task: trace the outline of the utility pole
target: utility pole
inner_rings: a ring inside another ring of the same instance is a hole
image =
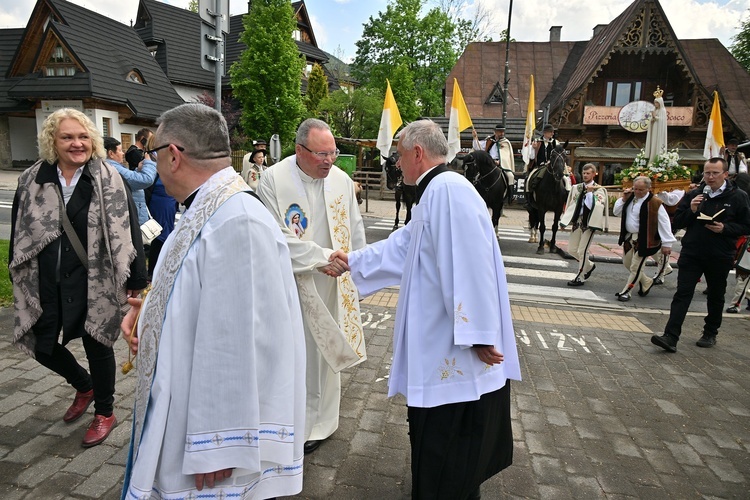
[[[502,126],[506,128],[507,112],[507,102],[509,79],[510,72],[509,63],[509,47],[510,41],[511,21],[513,4],[513,0],[510,0],[508,20],[508,25],[506,33],[506,46],[505,69],[503,91],[503,101],[502,122]]]

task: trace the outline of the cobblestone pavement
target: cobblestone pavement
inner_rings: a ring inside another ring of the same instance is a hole
[[[746,314],[725,317],[717,347],[709,350],[695,347],[703,321],[699,315],[688,316],[677,354],[668,354],[650,344],[649,335],[661,332],[667,317],[664,311],[638,309],[638,318],[631,313],[584,306],[566,310],[513,300],[513,316],[524,380],[511,385],[515,464],[482,485],[484,499],[517,498],[547,499],[584,498],[749,498],[750,482],[750,322]],[[71,425],[61,421],[74,393],[62,380],[10,345],[13,321],[11,309],[0,309],[0,441],[0,499],[118,499],[132,420],[130,416],[135,377],[118,374],[115,412],[120,424],[104,444],[85,450],[79,446],[93,411]],[[404,398],[386,398],[391,355],[391,338],[398,290],[390,289],[366,299],[361,306],[367,341],[368,361],[342,373],[343,393],[339,431],[305,460],[303,499],[408,499],[410,490],[409,449]],[[369,200],[368,217],[393,217],[393,201]],[[525,212],[508,209],[502,224],[523,226]],[[118,365],[127,359],[125,343],[117,345]],[[80,341],[72,341],[74,354],[85,360]]]
[[[667,316],[659,311],[641,311],[640,317],[598,309],[559,310],[513,301],[513,314],[524,380],[511,385],[515,458],[512,466],[482,485],[483,498],[747,498],[750,490],[750,323],[745,316],[726,318],[716,348],[696,348],[702,318],[689,315],[678,353],[670,355],[651,345],[648,337],[662,328]],[[121,423],[104,444],[84,451],[79,445],[93,411],[69,426],[60,419],[74,394],[62,381],[9,344],[13,316],[8,308],[0,310],[0,396],[0,499],[118,499],[131,423],[130,413],[135,377],[118,374],[115,412]],[[313,454],[305,459],[305,487],[299,499],[394,499],[410,497],[409,449],[404,398],[386,398],[397,289],[389,289],[365,300],[362,306],[368,349],[368,361],[344,372],[340,428]],[[127,357],[123,341],[117,347],[118,363]],[[84,359],[80,341],[73,342],[75,354]]]

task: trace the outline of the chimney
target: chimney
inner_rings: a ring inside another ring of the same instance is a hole
[[[561,37],[561,32],[562,26],[552,26],[549,31],[550,31],[550,42],[559,42]]]
[[[593,29],[593,34],[592,38],[595,38],[602,30],[608,26],[607,24],[597,24]]]

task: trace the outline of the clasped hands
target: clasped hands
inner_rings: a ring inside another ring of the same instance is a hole
[[[348,264],[348,254],[342,250],[335,250],[329,258],[329,264],[325,266],[318,268],[319,271],[331,277],[337,278],[346,272],[351,270]]]

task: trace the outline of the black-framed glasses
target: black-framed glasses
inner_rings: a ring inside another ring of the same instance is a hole
[[[160,150],[169,147],[170,145],[174,145],[180,152],[184,152],[185,148],[181,146],[170,143],[169,143],[162,145],[153,149],[146,151],[147,154],[154,154]]]
[[[336,149],[332,152],[314,152],[305,145],[301,143],[297,143],[301,146],[306,150],[311,153],[317,157],[321,160],[326,160],[330,156],[332,160],[336,159],[340,153],[340,149]]]

